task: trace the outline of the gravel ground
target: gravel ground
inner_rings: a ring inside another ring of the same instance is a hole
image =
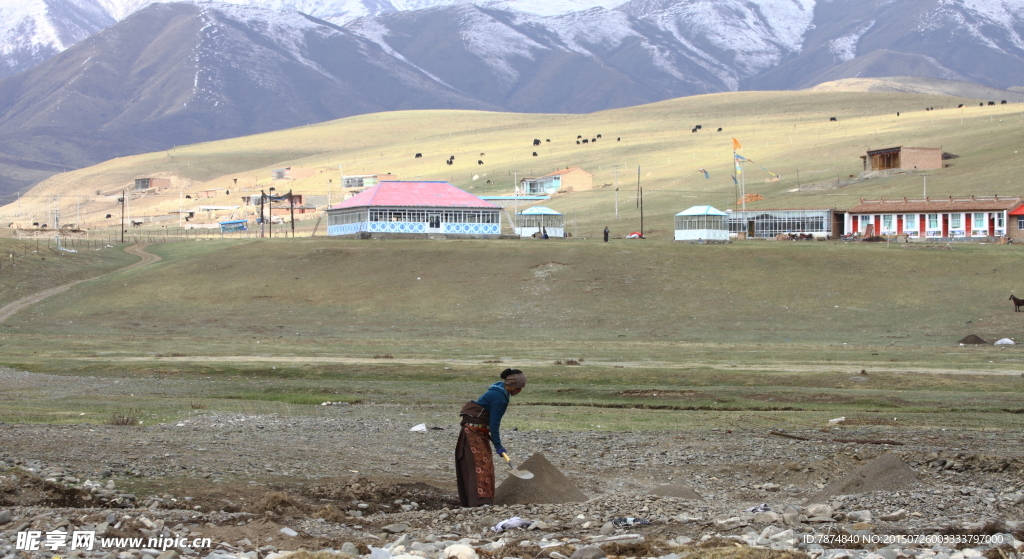
[[[507,432],[507,446],[521,459],[540,451],[592,499],[584,503],[459,508],[455,502],[453,451],[458,431],[456,414],[386,405],[325,406],[319,416],[242,415],[199,410],[187,420],[168,424],[135,426],[0,424],[0,558],[68,556],[172,559],[177,555],[224,559],[282,559],[280,553],[301,548],[367,555],[372,547],[388,548],[387,555],[438,558],[459,541],[481,556],[562,559],[589,544],[600,546],[601,553],[626,557],[697,557],[711,549],[753,546],[780,553],[800,551],[833,559],[917,557],[1010,559],[1021,543],[1007,534],[1000,549],[994,541],[886,542],[883,535],[1024,533],[1024,446],[1019,433],[864,427],[836,427],[784,433],[799,440],[744,429],[660,432]],[[0,370],[0,386],[13,393],[55,397],[67,394],[195,393],[197,381],[64,377]],[[210,537],[212,548],[176,542],[169,551],[130,544],[83,552],[61,548],[27,553],[15,549],[19,532],[52,530],[97,530],[116,537]],[[911,468],[919,481],[893,489],[830,497],[824,504],[808,505],[807,500],[876,457],[892,452]],[[677,484],[697,491],[701,501],[648,495],[661,484]],[[515,515],[529,521],[528,526],[498,535],[486,529]],[[834,442],[834,438],[865,440],[899,439],[904,445]],[[651,523],[616,526],[609,521],[632,516]],[[424,421],[431,429],[410,433],[410,426]],[[844,534],[846,542],[809,537]],[[769,511],[744,512],[763,503]],[[386,559],[382,549],[372,559]]]

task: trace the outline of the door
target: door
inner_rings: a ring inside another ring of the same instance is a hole
[[[899,213],[896,217],[896,233],[899,235],[903,234],[903,215]]]
[[[748,220],[747,225],[747,238],[753,238],[755,235],[755,221],[753,220]]]
[[[947,238],[949,237],[949,214],[944,213],[942,216],[942,237]]]
[[[429,229],[434,230],[440,230],[441,226],[441,215],[432,213],[428,217],[428,225]]]

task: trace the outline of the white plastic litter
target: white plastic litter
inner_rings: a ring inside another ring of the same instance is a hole
[[[771,507],[765,503],[760,504],[760,505],[746,509],[745,508],[745,512],[751,513],[766,512],[770,512],[774,510]]]
[[[279,532],[287,536],[292,537],[298,536],[298,533],[294,530],[290,528],[286,527],[282,528]]]
[[[845,417],[846,416],[842,417],[831,419],[827,422],[831,425],[834,425],[840,423],[845,422]]]
[[[523,527],[528,526],[532,523],[517,516],[514,516],[506,520],[500,522],[493,527],[492,526],[492,531],[499,533],[503,531]]]
[[[425,432],[427,429],[425,423],[421,423],[414,426],[410,429],[410,432]]]
[[[1015,345],[1015,343],[1012,339],[1008,338],[1004,338],[994,342],[994,345]]]

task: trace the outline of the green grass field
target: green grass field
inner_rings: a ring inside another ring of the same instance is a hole
[[[594,236],[607,224],[618,235],[640,228],[635,198],[638,164],[645,191],[645,225],[656,239],[671,235],[672,215],[692,205],[711,204],[723,209],[736,207],[736,191],[731,178],[731,136],[743,142],[742,155],[783,178],[780,182],[764,183],[770,173],[750,164],[747,168],[747,191],[766,197],[751,208],[848,208],[860,198],[921,196],[923,179],[916,174],[873,180],[834,191],[812,193],[788,192],[802,184],[858,174],[865,150],[898,145],[938,147],[960,156],[949,167],[927,173],[929,196],[977,194],[1021,195],[1024,191],[1018,177],[1024,160],[1015,141],[1024,129],[1024,115],[1017,104],[979,107],[974,99],[894,93],[750,92],[698,96],[585,115],[541,115],[451,111],[409,111],[367,115],[261,135],[175,148],[168,151],[116,159],[96,166],[52,177],[22,198],[22,218],[44,219],[54,193],[64,195],[65,215],[79,215],[92,229],[113,224],[105,215],[120,215],[115,202],[96,193],[131,187],[136,176],[176,176],[174,188],[161,195],[131,201],[129,216],[158,215],[200,205],[238,205],[239,196],[273,188],[308,194],[326,194],[330,188],[338,201],[339,165],[346,174],[395,172],[402,180],[446,180],[479,195],[511,193],[515,177],[543,174],[564,166],[578,165],[593,172],[596,189],[559,196],[546,204],[567,214],[571,230],[582,236]],[[286,166],[317,169],[315,177],[293,181],[271,181],[271,169]],[[199,201],[194,197],[199,190],[219,187],[233,193]],[[576,145],[576,136],[593,137],[603,135],[596,144]],[[15,219],[17,204],[0,208],[0,215]],[[618,168],[619,221],[615,221],[616,164]],[[443,164],[449,155],[457,156],[453,167]],[[699,123],[704,128],[697,134],[689,130]],[[541,147],[532,147],[532,139],[542,139]],[[696,171],[707,168],[711,179]]]
[[[194,407],[262,413],[318,413],[320,401],[415,405],[444,411],[475,395],[505,366],[528,370],[531,383],[521,402],[533,406],[523,428],[640,429],[727,426],[737,422],[768,425],[813,425],[843,414],[854,424],[886,426],[915,425],[1020,429],[1024,355],[1015,347],[960,347],[956,341],[971,333],[990,339],[1019,335],[1024,318],[1005,298],[1018,286],[1019,246],[959,245],[950,250],[863,243],[790,243],[756,242],[704,246],[664,242],[352,241],[329,239],[211,241],[150,245],[163,261],[89,282],[37,304],[0,324],[0,364],[27,370],[86,377],[195,381],[201,389],[185,394],[156,388],[131,397],[70,395],[51,398],[0,389],[0,421],[104,421],[112,412],[129,405],[147,410],[147,420],[172,419],[196,412]]]

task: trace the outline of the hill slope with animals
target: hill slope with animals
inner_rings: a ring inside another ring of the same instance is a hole
[[[861,181],[831,190],[800,190],[810,184],[859,176],[865,150],[892,146],[937,147],[954,156],[927,177],[928,196],[1024,194],[1018,179],[1024,157],[1009,139],[1018,136],[1024,126],[1019,105],[988,105],[969,99],[901,93],[843,92],[742,92],[683,98],[644,106],[580,115],[540,115],[459,111],[410,111],[363,115],[317,125],[127,157],[52,177],[13,204],[0,208],[0,219],[16,223],[47,222],[56,195],[66,222],[78,221],[90,228],[114,227],[121,210],[116,198],[122,189],[133,189],[137,177],[166,177],[172,181],[170,189],[141,193],[128,204],[128,218],[175,215],[179,208],[197,211],[199,205],[240,206],[235,217],[251,217],[257,208],[244,206],[241,197],[271,189],[342,199],[340,175],[391,173],[408,180],[446,180],[477,195],[511,195],[516,178],[541,175],[572,165],[594,173],[593,189],[557,195],[543,204],[566,214],[570,233],[594,237],[607,225],[615,237],[639,229],[639,209],[636,197],[637,165],[644,190],[645,233],[659,239],[671,237],[672,215],[692,205],[710,204],[724,210],[737,207],[738,192],[733,180],[731,136],[741,141],[740,154],[754,162],[746,165],[746,192],[762,197],[748,208],[849,208],[862,197],[921,196],[925,179],[914,173]],[[274,180],[274,168],[294,168],[295,179]]]

